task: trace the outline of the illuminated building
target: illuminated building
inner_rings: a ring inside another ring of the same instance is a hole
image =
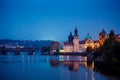
[[[56,50],[60,48],[59,47],[60,43],[56,41],[54,42],[52,42],[50,48],[50,52],[53,53],[58,51]]]
[[[99,40],[93,40],[89,33],[87,33],[87,34],[84,39],[85,40],[79,40],[79,37],[77,27],[75,27],[74,34],[73,36],[71,31],[68,37],[68,41],[62,42],[58,43],[60,42],[55,43],[57,42],[52,43],[51,48],[52,52],[56,52],[56,49],[59,49],[59,52],[62,53],[73,53],[71,52],[75,53],[86,52],[86,50],[89,46],[92,50],[95,50],[100,47],[100,44],[102,46],[107,38],[107,35],[104,29],[99,33]],[[120,35],[118,35],[117,40],[119,40],[120,42]]]
[[[116,40],[120,42],[120,34],[117,34],[116,36]]]
[[[92,47],[90,48],[95,49],[99,48],[99,40],[97,40],[93,41],[90,35],[88,34],[90,33],[88,33],[84,40],[79,42],[80,44],[80,52],[85,52],[87,48],[88,47]]]
[[[101,46],[102,46],[107,38],[107,35],[104,29],[99,33],[99,41]]]
[[[80,41],[79,42],[79,37],[77,27],[76,27],[74,31],[74,35],[72,35],[71,31],[70,34],[68,37],[68,41],[64,42],[64,52],[68,53],[71,52],[85,52],[87,48],[87,47],[91,47],[93,49],[99,48],[100,44],[99,46],[99,40],[93,41],[90,35],[89,36],[89,32],[87,35],[84,40]]]
[[[67,52],[73,52],[73,48],[74,50],[73,46],[73,42],[64,42],[64,51]]]
[[[76,27],[75,29],[74,34],[73,45],[74,43],[73,48],[73,52],[79,52],[79,40],[78,31]]]
[[[79,47],[79,37],[77,27],[76,27],[74,32],[74,36],[73,37],[71,31],[70,34],[68,37],[68,41],[66,42],[64,42],[64,51],[67,52],[80,52]]]
[[[62,42],[60,42],[59,48],[59,52],[62,53],[66,52],[64,50],[64,43]]]

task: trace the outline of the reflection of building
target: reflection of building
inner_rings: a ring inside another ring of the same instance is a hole
[[[94,62],[88,62],[84,61],[86,62],[82,61],[78,62],[80,61],[70,61],[72,60],[65,61],[67,60],[63,61],[65,60],[61,61],[53,59],[50,60],[50,65],[53,67],[57,67],[61,65],[65,65],[63,66],[69,67],[67,68],[71,71],[75,71],[75,72],[80,70],[78,69],[82,66],[88,69],[92,69],[93,71],[94,67]],[[72,57],[75,59],[77,59],[81,56],[75,56],[77,57]],[[66,56],[63,56],[63,58],[66,58]],[[60,57],[59,56],[59,58],[60,58]],[[85,57],[83,57],[83,58],[84,58]],[[82,58],[82,57],[81,57],[81,58]]]
[[[82,66],[83,66],[88,69],[94,69],[94,62],[91,62],[89,65],[88,62],[63,62],[63,63],[66,67],[67,65],[69,70],[78,71],[81,65]]]

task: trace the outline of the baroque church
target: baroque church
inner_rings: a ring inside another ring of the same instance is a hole
[[[90,47],[95,50],[96,49],[100,47],[101,44],[102,46],[104,42],[107,37],[107,35],[105,31],[106,30],[102,30],[99,34],[99,40],[92,40],[92,39],[89,33],[87,34],[84,40],[79,40],[79,38],[78,31],[77,26],[74,31],[74,35],[73,36],[71,31],[68,37],[68,41],[64,42],[60,42],[59,46],[60,44],[59,50],[62,54],[63,51],[63,53],[78,52],[85,52],[88,46],[89,47]]]

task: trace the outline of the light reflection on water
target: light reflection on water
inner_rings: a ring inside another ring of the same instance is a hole
[[[0,76],[1,80],[109,80],[110,77],[108,77],[97,72],[94,72],[94,62],[88,62],[84,61],[87,59],[85,57],[77,56],[44,56],[39,54],[31,55],[26,55],[22,53],[21,55],[17,55],[17,56],[9,54],[10,55],[0,55]]]

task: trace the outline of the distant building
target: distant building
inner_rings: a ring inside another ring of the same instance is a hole
[[[74,46],[73,42],[64,42],[64,52],[74,52],[74,49],[73,44]]]
[[[59,51],[60,53],[64,52],[64,43],[62,42],[60,42],[59,47]]]
[[[68,41],[66,42],[64,42],[64,52],[80,52],[79,47],[79,37],[77,28],[76,26],[73,37],[71,31],[70,34],[68,37]]]
[[[74,31],[74,33],[73,37],[71,31],[70,34],[68,37],[68,41],[64,42],[64,52],[85,52],[87,48],[87,47],[91,47],[93,49],[99,48],[100,44],[99,46],[99,40],[93,41],[90,35],[89,36],[89,32],[87,35],[84,40],[80,41],[79,42],[79,37],[77,27],[76,27]]]
[[[50,52],[52,53],[56,52],[58,48],[59,50],[60,46],[60,43],[56,41],[52,42],[51,41]]]
[[[103,45],[105,41],[108,37],[107,34],[104,29],[99,33],[99,39],[97,40],[93,40],[89,33],[87,33],[86,38],[85,36],[84,40],[79,40],[79,37],[77,27],[75,27],[74,34],[73,36],[71,31],[68,37],[68,41],[64,42],[57,43],[59,42],[55,43],[57,42],[53,43],[52,43],[51,47],[54,47],[52,48],[52,52],[53,52],[57,49],[59,48],[59,52],[64,53],[70,53],[75,52],[73,53],[80,52],[85,52],[88,47],[91,47],[91,49],[95,50],[101,46],[103,46]],[[118,36],[117,34],[116,40],[120,41],[120,33]]]
[[[117,34],[116,36],[116,40],[120,42],[120,34]]]
[[[93,41],[90,35],[88,34],[90,33],[88,33],[84,40],[79,42],[80,46],[80,52],[85,52],[87,48],[88,47],[92,47],[90,48],[95,49],[99,48],[100,44],[99,46],[99,40],[97,40]]]
[[[107,38],[107,34],[104,29],[99,33],[99,41],[101,46],[102,46]]]
[[[74,38],[72,34],[72,33],[71,31],[69,37],[68,35],[68,40],[69,42],[73,42],[73,38]]]

